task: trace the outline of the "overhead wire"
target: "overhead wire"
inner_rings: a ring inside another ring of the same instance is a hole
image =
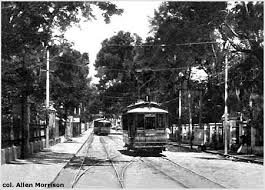
[[[116,47],[114,46],[121,47],[131,47],[129,46],[136,47],[147,47],[151,46],[164,47],[181,46],[187,46],[196,45],[213,44],[220,44],[223,42],[213,41],[206,41],[204,42],[189,42],[185,43],[171,44],[138,44],[140,45],[136,44],[126,44],[128,45],[122,44],[104,44],[104,46],[112,46]],[[250,41],[257,41],[257,39],[244,39],[240,40],[241,42]],[[258,40],[262,40],[264,39],[260,39]]]

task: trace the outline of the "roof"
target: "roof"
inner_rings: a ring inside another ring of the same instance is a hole
[[[151,106],[151,104],[159,106],[161,104],[156,103],[158,102],[154,102],[150,101],[152,102],[148,102],[141,100],[137,100],[139,101],[135,103],[128,106],[129,107],[142,105],[146,104],[150,104]]]
[[[106,120],[100,120],[97,122],[108,123],[112,123],[110,121]]]
[[[93,121],[96,121],[105,120],[103,119],[105,118],[98,118]]]
[[[128,111],[126,112],[129,113],[168,113],[168,111],[158,108],[154,107],[141,107],[143,108],[139,107],[141,108],[135,108]]]

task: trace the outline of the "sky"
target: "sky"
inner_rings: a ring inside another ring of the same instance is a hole
[[[104,20],[97,9],[94,9],[97,16],[97,20],[91,20],[90,22],[82,23],[81,22],[80,27],[75,26],[70,29],[65,33],[65,37],[70,41],[74,42],[74,48],[82,53],[88,52],[90,60],[89,69],[89,77],[92,77],[92,83],[97,83],[98,79],[94,77],[96,73],[93,65],[95,61],[97,53],[98,53],[101,47],[101,42],[105,39],[115,35],[118,31],[122,30],[126,32],[135,33],[142,37],[143,41],[147,36],[150,36],[149,32],[150,30],[149,17],[153,17],[154,13],[154,9],[158,8],[162,1],[111,1],[119,7],[124,9],[123,15],[116,15],[112,16],[110,24],[105,24]]]

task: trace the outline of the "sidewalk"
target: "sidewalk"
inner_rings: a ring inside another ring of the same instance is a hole
[[[207,149],[203,151],[209,153],[214,154],[218,154],[222,156],[223,156],[237,160],[239,160],[249,162],[261,164],[265,163],[264,162],[264,158],[260,156],[257,156],[253,154],[242,154],[230,153],[225,156],[224,154],[224,150],[207,150]],[[183,147],[189,149],[190,149],[190,145],[188,144],[183,144],[183,142],[180,146],[178,142],[170,142],[168,143],[174,146],[178,146]],[[192,150],[198,151],[198,146],[194,145],[193,146]]]
[[[66,164],[77,152],[88,138],[92,131],[92,127],[77,137],[73,137],[71,141],[57,144],[32,155],[30,158],[24,160],[18,159],[8,164],[1,165],[1,187],[8,186],[11,182],[14,188],[18,183],[30,184],[41,183],[51,183],[56,176],[59,172]],[[35,190],[36,187],[33,186]]]

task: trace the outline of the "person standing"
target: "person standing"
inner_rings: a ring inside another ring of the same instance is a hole
[[[169,140],[170,134],[171,132],[169,128],[167,126],[166,131],[166,136],[167,140]]]

